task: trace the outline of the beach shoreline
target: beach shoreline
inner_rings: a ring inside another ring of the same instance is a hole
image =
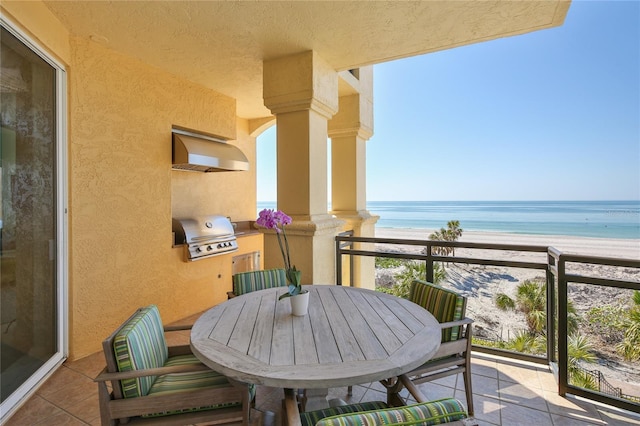
[[[531,245],[552,247],[563,253],[589,256],[619,258],[640,260],[640,239],[624,239],[553,235],[521,234],[490,231],[464,231],[458,241],[462,242],[485,243],[492,244]],[[434,230],[413,228],[395,228],[375,227],[375,236],[379,238],[413,239],[425,241]]]

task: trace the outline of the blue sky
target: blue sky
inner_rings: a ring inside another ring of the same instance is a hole
[[[367,143],[367,199],[371,201],[386,200],[640,200],[640,1],[573,1],[564,24],[560,27],[395,61],[374,66],[374,135]],[[275,169],[275,129],[271,128],[258,139],[258,201],[276,200]]]

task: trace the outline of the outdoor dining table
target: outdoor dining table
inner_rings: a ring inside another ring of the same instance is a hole
[[[308,315],[293,317],[288,299],[278,300],[279,296],[288,290],[285,286],[252,292],[226,301],[206,311],[193,325],[191,333],[191,347],[195,355],[206,365],[230,378],[241,382],[290,389],[331,388],[372,382],[394,377],[412,370],[431,358],[440,346],[441,331],[437,320],[426,310],[410,301],[380,292],[358,288],[329,285],[315,285],[302,287],[310,292]]]

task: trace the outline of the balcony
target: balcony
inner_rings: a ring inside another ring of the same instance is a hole
[[[590,390],[572,384],[567,372],[567,347],[568,323],[567,301],[574,297],[570,289],[575,285],[588,286],[590,292],[611,288],[632,292],[640,288],[637,278],[613,279],[612,268],[629,268],[640,272],[640,261],[586,256],[566,255],[550,247],[426,241],[354,237],[348,234],[336,237],[337,267],[339,284],[348,285],[353,268],[351,261],[358,256],[390,257],[426,262],[426,277],[433,281],[434,264],[438,262],[462,264],[469,267],[498,265],[502,267],[539,271],[546,275],[547,307],[546,342],[544,354],[529,354],[475,345],[472,359],[473,389],[475,416],[480,425],[571,425],[575,424],[612,425],[640,424],[637,401],[627,398],[630,392],[614,393],[619,388]],[[100,424],[97,386],[92,380],[105,365],[101,352],[74,362],[65,362],[37,391],[6,424],[11,425],[36,424]],[[255,418],[265,424],[281,425],[282,390],[264,387],[258,387]],[[465,401],[461,376],[451,376],[440,380],[420,385],[422,392],[430,399],[454,396]],[[348,402],[355,402],[386,399],[385,389],[377,383],[354,386],[352,398],[348,398],[346,388],[330,389],[329,398],[341,398]],[[587,276],[577,273],[576,265],[583,264],[605,267],[604,277],[595,273]],[[180,332],[170,344],[189,343],[189,332]],[[496,255],[486,258],[466,254],[475,250],[495,251]],[[506,260],[498,254],[505,251],[518,252],[517,260]],[[413,254],[392,249],[393,245],[415,247]],[[636,361],[625,373],[630,376],[639,374]],[[438,246],[458,249],[458,257],[451,251],[437,251]],[[200,315],[194,315],[179,322],[191,323]],[[638,388],[632,388],[631,395],[637,395]]]

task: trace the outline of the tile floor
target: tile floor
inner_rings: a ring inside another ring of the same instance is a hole
[[[559,426],[588,425],[640,425],[640,415],[593,403],[574,397],[563,398],[558,396],[555,380],[548,367],[540,365],[478,353],[474,353],[472,359],[473,389],[476,420],[480,426],[495,425],[548,425]],[[5,424],[6,426],[39,425],[100,425],[97,390],[97,386],[92,380],[104,367],[104,359],[101,352],[73,362],[65,362]],[[455,395],[464,402],[465,398],[461,376],[451,376],[434,382],[421,384],[420,388],[429,399],[436,399]],[[268,420],[276,426],[281,424],[280,412],[283,390],[259,386],[256,398],[256,408],[263,412],[269,412]],[[348,402],[386,399],[386,392],[378,382],[365,385],[354,386],[352,398],[346,398],[347,388],[337,388],[329,390],[329,398],[341,398]],[[189,338],[188,332],[169,333],[167,340],[169,345],[186,343]]]

